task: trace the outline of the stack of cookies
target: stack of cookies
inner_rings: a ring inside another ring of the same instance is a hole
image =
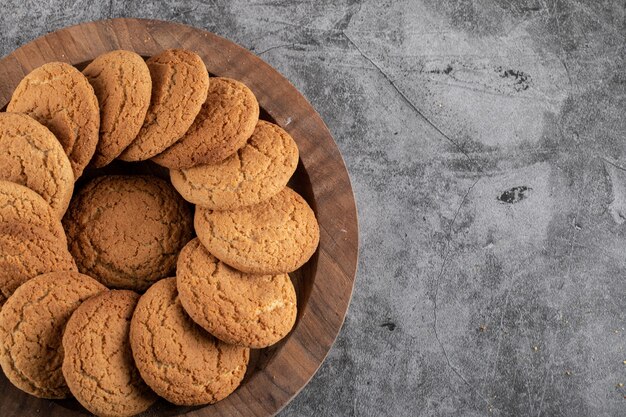
[[[38,397],[56,399],[72,395],[93,414],[107,416],[131,416],[147,410],[159,396],[177,405],[199,405],[217,402],[233,392],[245,376],[251,350],[269,347],[284,338],[292,329],[297,313],[296,293],[289,275],[306,263],[318,247],[319,229],[314,213],[305,200],[286,185],[297,167],[299,156],[295,141],[280,126],[259,119],[259,105],[252,91],[241,82],[228,78],[210,77],[201,57],[187,50],[167,50],[146,60],[130,51],[114,51],[96,58],[82,72],[66,63],[48,63],[28,74],[15,90],[6,112],[0,114],[0,365],[8,379],[19,389]],[[137,173],[154,172],[155,163],[167,169],[165,177]],[[126,167],[126,175],[108,175],[115,164]]]

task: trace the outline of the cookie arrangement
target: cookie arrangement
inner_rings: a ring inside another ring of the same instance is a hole
[[[299,155],[295,142],[281,127],[259,119],[259,105],[252,91],[240,81],[210,76],[200,56],[185,50],[167,50],[145,60],[131,51],[114,51],[96,58],[82,72],[65,63],[48,63],[28,74],[16,89],[5,113],[0,113],[0,365],[8,379],[19,389],[41,398],[75,398],[94,415],[131,416],[147,410],[159,396],[172,403],[185,406],[215,403],[231,394],[243,380],[252,349],[268,348],[282,339],[291,331],[297,316],[296,292],[288,274],[297,270],[315,253],[319,240],[319,228],[314,213],[304,199],[286,185],[297,167]],[[106,175],[107,169],[122,160],[128,166],[147,160],[169,170],[169,181],[156,175]]]

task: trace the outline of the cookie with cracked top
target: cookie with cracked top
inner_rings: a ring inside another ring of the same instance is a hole
[[[219,77],[213,77],[210,82],[207,98],[194,122],[184,136],[163,152],[153,158],[154,162],[171,169],[189,168],[201,164],[213,164],[224,160],[241,148],[252,134],[259,117],[259,106],[256,98],[251,90],[241,82],[229,78]]]
[[[129,339],[130,323],[134,309],[140,297],[137,293],[126,290],[113,290],[103,292],[88,299],[75,310],[67,323],[62,340],[64,355],[62,371],[69,389],[76,399],[88,410],[96,415],[114,417],[129,417],[145,411],[156,401],[157,397],[142,380],[133,360]]]
[[[68,238],[70,251],[76,260],[79,271],[90,275],[109,287],[143,291],[155,281],[170,275],[174,270],[179,250],[193,237],[192,210],[189,204],[182,199],[168,182],[153,176],[102,176],[91,180],[75,195],[63,222]]]
[[[18,388],[39,398],[59,399],[68,397],[70,393],[61,370],[63,359],[62,337],[65,326],[73,311],[85,300],[105,290],[104,286],[88,276],[75,272],[53,272],[36,277],[19,287],[7,301],[0,312],[0,364],[9,381]]]
[[[245,374],[249,358],[249,349],[224,343],[215,338],[193,322],[183,309],[178,296],[175,278],[168,278],[157,282],[140,298],[131,321],[130,334],[130,342],[135,363],[143,379],[158,395],[175,404],[188,406],[214,403],[226,397],[238,387]]]
[[[14,113],[0,113],[0,179],[16,183],[28,187],[43,197],[50,205],[59,219],[63,216],[69,204],[74,187],[74,177],[70,162],[61,145],[49,129],[27,115]]]
[[[26,113],[47,127],[56,137],[61,144],[71,163],[74,179],[78,179],[94,154],[98,141],[98,134],[100,119],[98,102],[93,89],[84,75],[71,65],[61,62],[50,62],[30,72],[17,86],[7,107],[7,112]]]
[[[263,348],[274,344],[286,336],[294,325],[297,313],[297,303],[295,290],[288,274],[268,275],[257,275],[242,273],[221,262],[207,251],[197,238],[186,245],[180,253],[177,265],[177,287],[182,305],[193,320],[214,336],[227,343],[253,348]]]
[[[233,155],[220,163],[199,165],[191,168],[170,171],[171,183],[187,201],[214,210],[231,210],[261,202],[275,195],[283,189],[297,168],[299,153],[296,143],[288,133],[277,125],[260,120],[247,143]]]
[[[51,207],[41,196],[32,190],[24,186],[8,181],[0,180],[0,223],[22,223],[37,227],[41,227],[47,230],[62,242],[64,246],[67,246],[66,236],[60,220]]]
[[[142,57],[132,51],[116,50],[99,56],[95,59],[83,70],[83,74],[87,77],[94,90],[100,106],[100,122],[99,139],[95,153],[90,163],[93,168],[100,168],[108,164],[121,154],[124,150],[136,137],[144,122],[150,101],[152,86],[149,69]]]
[[[146,63],[149,69],[152,82],[151,102],[142,127],[138,135],[124,151],[119,158],[126,161],[139,161],[148,159],[162,152],[184,135],[194,121],[206,99],[209,86],[209,76],[206,68],[201,58],[196,54],[190,51],[179,49],[170,49],[162,52],[148,59]]]
[[[56,271],[77,271],[76,265],[64,242],[44,228],[26,223],[0,223],[0,307],[24,283],[41,274]]]
[[[255,274],[276,274],[292,272],[299,268],[314,254],[319,242],[319,227],[313,211],[302,197],[294,191],[287,187],[268,200],[257,204],[230,211],[216,211],[201,207],[196,208],[194,223],[196,233],[202,243],[210,253],[223,262],[243,272]]]

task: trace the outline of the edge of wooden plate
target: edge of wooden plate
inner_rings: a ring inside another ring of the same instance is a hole
[[[267,113],[294,137],[299,146],[302,164],[310,179],[314,207],[317,213],[321,234],[314,281],[305,307],[294,330],[264,368],[257,370],[236,392],[218,404],[186,412],[190,416],[274,416],[307,384],[322,363],[341,329],[351,298],[358,258],[358,228],[356,206],[347,170],[341,155],[328,129],[319,115],[294,86],[274,69],[254,54],[230,41],[209,32],[181,24],[154,20],[119,18],[80,24],[59,30],[38,38],[0,59],[0,109],[7,104],[13,91],[21,79],[34,68],[51,61],[64,61],[75,65],[88,61],[105,52],[117,49],[132,50],[143,56],[149,56],[167,48],[185,48],[196,52],[203,58],[210,72],[240,80],[250,87]],[[31,412],[49,415],[65,415],[69,410],[54,402],[40,403],[36,401]],[[30,406],[27,401],[9,405],[4,399],[1,407],[6,413],[12,409],[20,416]]]

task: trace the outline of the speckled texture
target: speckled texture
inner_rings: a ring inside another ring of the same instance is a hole
[[[105,166],[122,153],[127,146],[134,140],[142,126],[150,103],[152,86],[149,69],[141,56],[131,51],[118,50],[101,55],[91,62],[83,71],[94,89],[100,108],[100,121],[99,138],[95,153],[90,163],[91,167],[98,168]]]
[[[194,227],[199,239],[209,252],[225,263],[241,271],[256,274],[277,274],[295,271],[311,257],[317,248],[319,241],[319,227],[313,211],[301,196],[286,186],[281,192],[261,203],[231,211],[216,211],[197,206],[195,212]]]
[[[626,265],[623,252],[626,242],[626,224],[618,224],[626,208],[626,152],[624,19],[626,6],[620,1],[526,0],[267,1],[260,3],[241,0],[204,2],[193,0],[86,2],[59,0],[28,2],[9,0],[1,23],[0,42],[3,54],[48,31],[81,21],[107,17],[130,16],[172,20],[205,28],[253,50],[283,74],[310,100],[331,130],[348,165],[358,205],[361,243],[359,270],[352,302],[343,330],[317,375],[280,416],[438,417],[443,416],[621,416],[626,406],[626,325]],[[533,189],[513,205],[497,199],[508,190],[522,185]]]
[[[275,344],[289,333],[295,322],[297,311],[297,303],[295,290],[288,274],[272,275],[255,275],[242,273],[221,262],[207,251],[198,239],[194,239],[183,248],[177,262],[177,288],[182,305],[193,320],[214,336],[228,343],[254,348],[262,348]]]
[[[162,152],[180,138],[189,128],[200,111],[202,105],[206,99],[209,85],[209,75],[203,62],[199,56],[191,51],[183,50],[167,50],[149,58],[146,62],[149,69],[152,82],[152,93],[151,102],[146,114],[146,118],[137,136],[119,157],[126,161],[139,161],[148,159]]]
[[[175,191],[169,183],[157,177],[149,176],[102,176],[92,180],[75,195],[63,222],[68,238],[70,251],[74,257],[80,271],[90,275],[109,287],[144,291],[155,281],[165,277],[174,271],[179,251],[192,237],[193,229],[192,225],[193,219],[191,208]]]
[[[7,107],[7,111],[28,114],[51,130],[63,147],[70,161],[75,179],[79,178],[94,154],[98,140],[98,133],[100,120],[98,103],[92,87],[84,75],[74,67],[66,63],[52,62],[43,65],[25,76],[15,90]]]
[[[70,391],[81,404],[95,415],[113,417],[129,417],[143,412],[155,402],[157,397],[142,380],[134,363],[129,340],[130,322],[140,295],[129,290],[112,290],[103,292],[85,301],[73,312],[65,328],[62,342],[64,353],[62,371]]]
[[[155,283],[141,298],[137,306],[131,322],[130,340],[134,358],[142,377],[155,392],[172,403],[180,405],[196,405],[212,403],[224,398],[237,388],[245,373],[249,357],[249,349],[225,344],[217,340],[193,322],[184,311],[177,294],[175,278],[168,278]]]
[[[213,77],[210,81],[207,98],[194,122],[184,135],[175,143],[163,152],[151,159],[155,162],[171,169],[189,168],[201,164],[214,164],[222,161],[234,153],[243,146],[252,134],[259,117],[259,106],[256,98],[251,90],[244,84],[236,80],[220,77]]]
[[[77,267],[64,241],[54,235],[44,228],[25,223],[0,223],[0,307],[13,294],[20,285],[41,274],[56,271],[76,271]]]
[[[233,155],[220,163],[199,165],[188,169],[169,170],[172,183],[179,193],[188,201],[212,210],[230,210],[259,203],[272,197],[282,190],[287,184],[297,167],[299,154],[296,143],[288,133],[278,126],[261,120],[257,125],[252,135],[244,147],[240,149]]]
[[[57,238],[63,246],[67,246],[66,236],[60,220],[49,204],[38,194],[34,191],[24,186],[12,182],[0,180],[0,223],[24,223],[32,226],[44,228]]]
[[[69,204],[74,187],[74,178],[70,162],[56,138],[48,129],[28,116],[22,114],[8,113],[0,113],[0,179],[17,183],[26,186],[41,195],[50,205],[59,219],[63,216]]]
[[[20,389],[41,398],[66,398],[70,394],[61,370],[64,353],[62,345],[62,337],[65,326],[72,313],[83,301],[106,289],[101,284],[89,277],[75,272],[53,272],[36,277],[20,287],[0,310],[0,364],[7,378]]]

